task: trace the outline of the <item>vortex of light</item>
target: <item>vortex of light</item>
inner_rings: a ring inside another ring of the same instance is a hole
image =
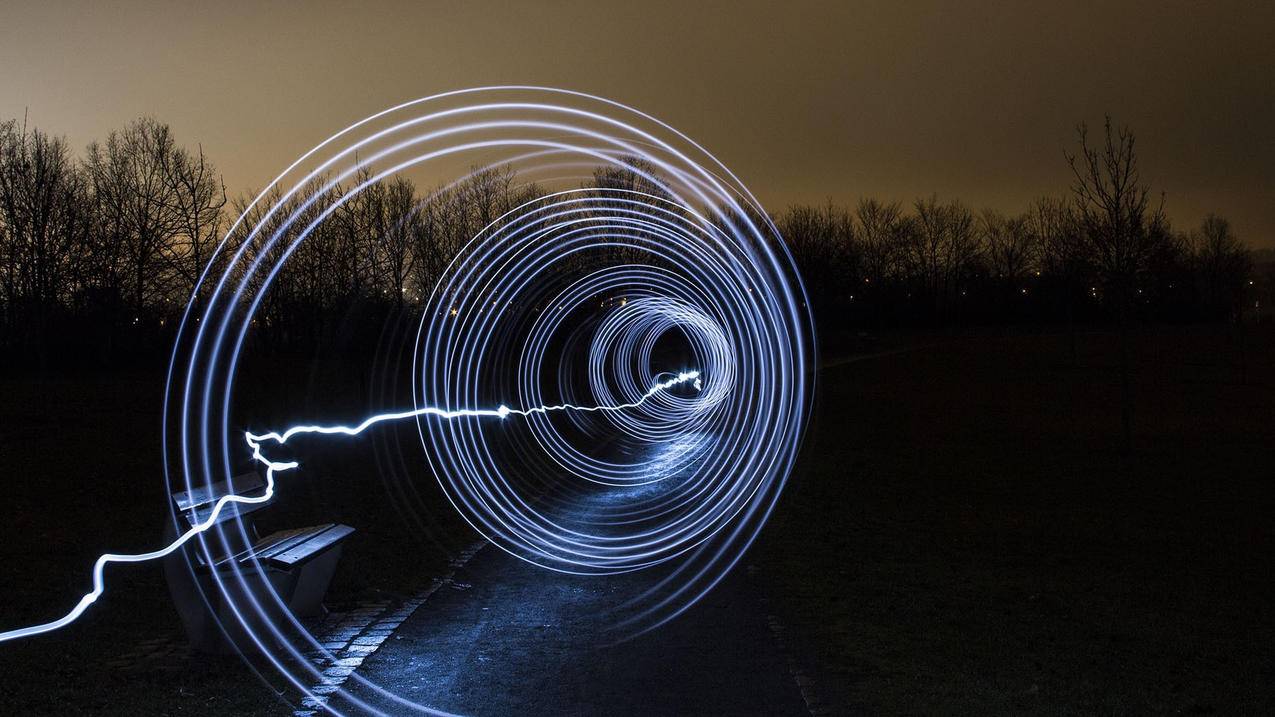
[[[413,351],[411,413],[438,486],[469,524],[495,545],[524,561],[561,573],[595,575],[650,570],[649,589],[626,606],[621,623],[634,632],[656,627],[688,609],[738,562],[770,515],[793,466],[811,402],[813,329],[800,282],[774,223],[744,185],[706,150],[666,124],[622,104],[580,93],[537,87],[496,87],[451,92],[405,103],[359,121],[305,153],[247,206],[200,283],[182,322],[169,376],[165,427],[169,491],[207,487],[232,475],[244,462],[243,428],[232,416],[251,415],[252,396],[237,391],[236,376],[245,354],[254,351],[255,321],[277,281],[317,228],[368,188],[396,174],[462,180],[492,167],[508,167],[540,190],[498,216],[456,250],[424,305]],[[303,695],[323,676],[308,656],[324,650],[278,597],[242,589],[248,571],[214,575],[218,600],[228,605],[250,651]],[[632,406],[627,410],[524,411],[509,421],[478,415],[437,416],[421,409],[564,407]],[[191,541],[210,557],[247,534],[237,519],[212,527]],[[353,681],[396,712],[431,709],[373,684],[356,672]],[[323,697],[330,712],[376,712],[376,707],[346,689]],[[654,393],[651,387],[678,375],[691,379]],[[286,474],[288,481],[304,481],[304,467]]]

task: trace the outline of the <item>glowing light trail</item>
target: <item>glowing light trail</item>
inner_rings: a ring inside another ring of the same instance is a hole
[[[272,461],[263,455],[261,448],[262,442],[271,441],[281,445],[297,434],[337,434],[356,436],[378,423],[403,420],[423,416],[435,416],[449,420],[464,417],[500,418],[505,419],[512,415],[528,416],[558,411],[613,412],[638,408],[658,393],[691,381],[697,392],[702,387],[699,370],[677,373],[672,379],[657,383],[636,401],[616,405],[578,406],[570,404],[539,406],[528,409],[513,409],[503,404],[496,409],[464,409],[450,410],[434,407],[423,407],[416,410],[373,415],[354,427],[308,425],[294,426],[284,431],[261,434],[245,433],[245,439],[252,452],[252,459],[266,467],[265,490],[261,496],[252,497],[230,494],[218,499],[208,517],[188,530],[162,549],[138,554],[104,554],[97,559],[92,572],[93,590],[83,596],[73,609],[61,618],[47,623],[0,632],[0,643],[59,630],[77,620],[105,592],[104,569],[110,563],[137,563],[160,559],[173,553],[194,537],[215,525],[223,509],[231,503],[262,504],[273,499],[275,473],[298,468],[297,461]]]
[[[626,410],[639,407],[656,394],[692,380],[696,390],[702,390],[699,371],[680,372],[673,378],[656,384],[639,399],[629,403],[615,405],[581,406],[566,404],[534,407],[530,409],[512,409],[503,404],[496,409],[468,409],[448,410],[435,407],[424,407],[416,410],[374,415],[354,427],[342,426],[319,426],[311,425],[295,426],[282,433],[272,432],[260,435],[247,433],[246,440],[254,452],[253,457],[271,470],[279,471],[295,468],[299,465],[295,462],[278,463],[269,461],[260,455],[259,446],[263,440],[283,444],[296,434],[339,434],[356,436],[377,423],[402,420],[422,416],[437,416],[448,420],[463,417],[494,417],[504,419],[511,415],[528,416],[539,413],[544,414],[555,411],[609,412]]]
[[[305,257],[322,225],[376,183],[406,174],[453,179],[421,199],[403,221],[465,196],[485,203],[473,213],[488,223],[451,238],[427,272],[434,283],[410,298],[423,308],[414,339],[406,327],[385,332],[377,350],[380,389],[398,397],[405,350],[411,348],[411,406],[492,406],[482,387],[529,407],[511,431],[486,431],[484,418],[509,417],[498,406],[476,420],[416,420],[422,449],[443,496],[496,549],[559,574],[610,575],[666,564],[670,570],[650,573],[640,595],[616,605],[616,628],[630,634],[653,629],[688,610],[738,563],[768,519],[792,469],[811,406],[814,329],[802,283],[778,228],[741,179],[702,145],[646,112],[594,95],[545,87],[499,86],[444,93],[405,102],[352,124],[314,146],[264,188],[233,223],[200,278],[179,324],[166,383],[162,465],[170,492],[209,485],[230,472],[246,436],[230,425],[241,360],[274,291],[290,295],[294,257]],[[248,666],[268,665],[306,700],[333,714],[441,714],[437,710],[353,672],[358,690],[315,691],[328,661],[346,657],[323,646],[275,591],[242,590],[245,576],[233,564],[199,591],[219,604],[237,649],[261,655]],[[414,481],[389,443],[378,447],[378,470],[411,527],[423,527],[430,516],[416,513]],[[656,368],[694,366],[694,397],[659,392],[638,408],[648,388],[676,374]],[[272,473],[297,468],[295,462],[269,459],[261,449],[286,440],[285,433],[252,438],[253,457]],[[224,520],[186,548],[208,551],[207,541],[247,539],[243,524]],[[504,198],[458,190],[492,172],[513,182]],[[185,519],[170,505],[172,524],[184,531]]]

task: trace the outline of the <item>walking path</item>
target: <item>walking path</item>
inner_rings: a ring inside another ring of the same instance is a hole
[[[615,600],[645,583],[641,573],[606,577],[579,577],[551,573],[489,547],[457,570],[449,583],[458,589],[439,589],[356,668],[359,675],[401,696],[431,708],[469,715],[811,715],[809,683],[799,687],[800,672],[795,672],[745,571],[736,571],[687,614],[653,632],[619,644],[605,645]],[[344,687],[388,714],[401,714],[405,708],[351,681]]]

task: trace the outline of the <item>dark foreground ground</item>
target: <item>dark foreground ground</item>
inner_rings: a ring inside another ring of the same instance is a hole
[[[1275,708],[1275,596],[1270,577],[1275,558],[1275,340],[1252,329],[1242,344],[1222,329],[1145,330],[1136,343],[1135,451],[1120,454],[1116,340],[1106,334],[1083,334],[1074,357],[1067,335],[906,337],[879,348],[922,347],[826,368],[802,466],[745,567],[686,619],[626,647],[579,650],[559,626],[591,605],[588,589],[577,590],[484,550],[457,576],[469,589],[439,591],[359,670],[382,675],[422,702],[457,710],[551,712],[567,703],[602,710],[619,695],[635,695],[629,710],[671,714],[680,707],[760,714],[805,709],[808,701],[828,713],[1271,713]],[[164,512],[157,445],[160,387],[154,376],[118,380],[54,379],[0,381],[0,628],[60,615],[87,586],[87,568],[100,550],[142,550],[155,544]],[[286,714],[290,710],[237,660],[194,658],[184,651],[158,570],[140,566],[112,572],[109,593],[80,623],[59,634],[0,646],[0,712],[7,714]],[[360,529],[333,589],[334,605],[408,595],[445,569],[448,553],[470,539],[423,490],[404,498],[402,485],[390,481],[360,503],[342,492],[341,476],[364,475],[377,455],[355,454],[312,478],[291,511],[348,522]],[[535,679],[495,669],[502,657],[483,648],[495,630],[554,648]],[[563,595],[496,621],[485,613],[546,589]],[[714,689],[732,703],[705,700]]]
[[[1165,713],[1272,714],[1275,705],[1275,378],[1275,359],[1270,334],[1237,338],[1220,330],[1147,331],[1137,341],[1133,454],[1120,455],[1117,343],[1112,336],[1080,335],[1076,362],[1067,336],[981,337],[826,371],[803,470],[791,485],[785,509],[753,557],[824,698],[844,712],[1004,714],[1024,713]]]

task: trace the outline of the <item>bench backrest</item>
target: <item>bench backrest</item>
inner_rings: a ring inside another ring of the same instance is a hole
[[[179,511],[183,513],[192,526],[205,521],[211,514],[218,500],[227,495],[238,495],[246,497],[259,496],[266,487],[258,473],[250,472],[216,483],[173,494],[172,498]],[[251,504],[233,502],[227,504],[218,515],[216,522],[219,524],[236,517],[243,516],[265,506],[265,503]]]

